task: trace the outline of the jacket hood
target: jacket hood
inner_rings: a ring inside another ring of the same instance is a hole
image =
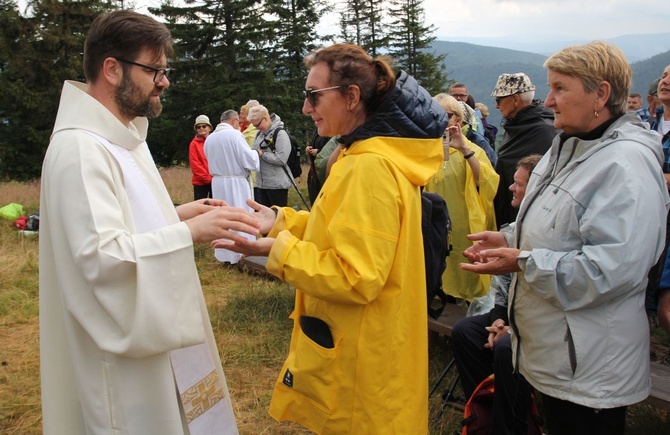
[[[396,80],[395,86],[381,103],[377,110],[370,114],[364,123],[351,133],[340,138],[340,142],[349,145],[355,141],[377,136],[425,139],[442,137],[448,121],[445,111],[414,78],[402,70]]]
[[[272,123],[268,130],[264,133],[265,138],[266,137],[270,137],[273,135],[275,130],[279,128],[284,128],[284,123],[281,119],[279,115],[273,113],[270,115],[270,119]]]
[[[58,112],[51,137],[60,131],[72,129],[81,129],[86,130],[106,138],[112,143],[131,149],[141,144],[146,140],[148,125],[148,120],[144,117],[137,117],[127,126],[123,125],[114,115],[97,100],[86,92],[87,84],[71,81],[66,81],[63,87]],[[87,117],[82,117],[81,113],[86,113]]]
[[[437,172],[443,160],[442,143],[441,139],[423,139],[399,137],[375,137],[353,143],[345,152],[344,156],[372,153],[382,156],[392,162],[408,180],[417,186],[425,186],[430,178]]]

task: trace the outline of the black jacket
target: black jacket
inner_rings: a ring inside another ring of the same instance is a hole
[[[514,181],[514,176],[517,162],[522,158],[532,154],[545,154],[550,147],[553,139],[560,131],[553,126],[554,117],[552,110],[546,108],[540,100],[534,100],[530,105],[519,111],[515,117],[506,120],[503,126],[505,133],[500,147],[498,151],[498,159],[494,169],[500,176],[500,180],[497,193],[494,199],[494,205],[496,217],[496,223],[499,229],[503,224],[515,222],[517,210],[511,206],[512,196],[509,187]]]
[[[402,70],[397,78],[395,86],[384,99],[369,115],[365,123],[354,130],[351,134],[340,137],[339,142],[349,145],[355,141],[377,136],[388,137],[403,137],[424,139],[441,137],[444,133],[448,120],[444,110],[414,78]]]

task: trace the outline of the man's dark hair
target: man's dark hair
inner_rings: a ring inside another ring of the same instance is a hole
[[[93,83],[97,80],[105,59],[109,57],[119,57],[133,61],[137,59],[139,53],[145,49],[151,50],[157,59],[162,56],[171,57],[173,53],[173,42],[170,32],[165,25],[150,17],[128,10],[121,10],[99,15],[92,23],[84,48],[83,67],[87,82]],[[127,66],[124,63],[124,71]]]

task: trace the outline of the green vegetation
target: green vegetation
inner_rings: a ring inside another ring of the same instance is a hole
[[[414,44],[396,60],[396,67],[413,72],[418,80],[431,91],[439,89],[446,79],[438,66],[440,59],[432,56],[428,51],[434,29],[416,25],[405,28],[391,28],[388,19],[390,0],[350,0],[338,6],[344,17],[349,9],[374,10],[374,20],[367,12],[346,18],[348,29],[343,28],[340,36],[316,34],[317,25],[325,13],[333,9],[325,0],[244,0],[234,1],[208,0],[177,2],[162,0],[158,7],[148,8],[151,13],[166,24],[173,34],[176,54],[169,62],[176,70],[169,78],[171,86],[163,96],[163,114],[149,124],[148,141],[157,164],[167,166],[186,162],[188,145],[193,135],[193,121],[198,114],[206,114],[215,124],[224,110],[237,109],[251,99],[256,99],[282,118],[287,128],[304,147],[312,137],[314,127],[310,119],[301,113],[303,102],[302,91],[307,72],[303,65],[303,57],[319,46],[342,41],[361,43],[373,53],[387,53],[401,41],[409,40]],[[83,46],[88,29],[96,15],[131,4],[123,1],[28,1],[28,13],[24,16],[18,9],[16,0],[0,0],[0,23],[4,29],[0,36],[0,103],[0,180],[26,180],[38,178],[43,156],[53,127],[63,80],[85,81],[81,65]],[[422,0],[393,0],[393,8],[409,5],[413,22],[423,22]],[[375,35],[371,47],[360,35]],[[403,33],[396,36],[391,47],[392,33]]]
[[[292,324],[288,317],[293,307],[294,291],[289,285],[269,276],[247,273],[239,269],[222,267],[216,260],[210,246],[200,245],[195,247],[195,257],[213,328],[228,383],[239,428],[242,435],[271,434],[303,434],[311,433],[295,423],[277,423],[267,413],[274,383],[287,353]],[[22,236],[9,222],[0,220],[0,335],[0,434],[38,435],[42,434],[39,367],[38,289],[38,238]],[[668,413],[647,405],[635,405],[629,409],[627,435],[670,433]],[[451,435],[460,429],[462,412],[446,406],[441,418],[436,418],[442,404],[440,394],[455,379],[453,371],[430,398],[431,412],[431,435]],[[38,208],[39,183],[13,183],[0,183],[0,204],[15,202],[22,203],[28,213]],[[190,171],[183,166],[160,171],[174,202],[183,203],[191,199]],[[429,376],[432,385],[452,357],[448,338],[430,333],[430,359]],[[668,362],[668,337],[658,328],[652,333],[652,360]],[[289,200],[291,205],[299,205],[297,195],[292,195]],[[306,192],[306,181],[301,179],[300,188]],[[457,395],[463,396],[458,387]]]

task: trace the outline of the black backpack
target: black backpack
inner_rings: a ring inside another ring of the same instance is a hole
[[[439,318],[447,302],[447,296],[442,289],[442,275],[446,268],[446,258],[452,249],[451,240],[452,225],[445,200],[439,195],[435,193],[421,192],[422,208],[422,230],[425,264],[426,286],[428,302],[428,314],[435,319]]]
[[[270,148],[274,153],[276,150],[274,144],[276,141],[278,133],[282,130],[286,131],[290,141],[291,149],[287,163],[293,177],[293,178],[297,178],[302,175],[301,156],[301,152],[300,147],[298,143],[292,135],[282,128],[277,128],[274,132],[272,142],[268,143]]]

